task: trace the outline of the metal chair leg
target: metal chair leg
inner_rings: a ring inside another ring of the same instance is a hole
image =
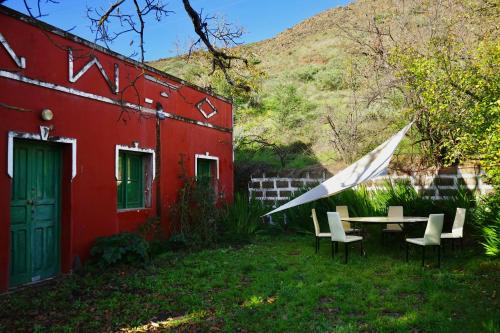
[[[345,262],[347,265],[348,259],[348,243],[344,243],[345,245]]]
[[[319,250],[319,237],[316,236],[315,249],[315,253],[317,254]]]
[[[408,262],[409,256],[409,244],[410,243],[406,242],[406,262]]]
[[[422,246],[422,266],[424,266],[425,256],[425,246]]]
[[[362,239],[360,242],[360,246],[361,256],[365,255],[364,254],[363,241]]]
[[[438,266],[440,269],[441,259],[441,247],[442,246],[438,245]]]
[[[463,237],[461,237],[460,240],[461,251],[463,251]]]
[[[331,244],[331,255],[333,260],[334,258],[334,251],[335,253],[334,249],[335,249],[334,243],[336,242],[332,241]]]
[[[451,239],[452,243],[452,252],[454,252],[454,238]]]

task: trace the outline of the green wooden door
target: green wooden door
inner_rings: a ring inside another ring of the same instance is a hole
[[[54,276],[59,272],[60,254],[60,189],[61,167],[61,153],[57,146],[46,143],[33,143],[26,141],[16,141],[14,145],[14,174],[12,186],[11,212],[10,287],[26,283],[34,282]]]

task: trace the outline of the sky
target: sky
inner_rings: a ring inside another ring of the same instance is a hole
[[[347,4],[349,0],[191,0],[192,7],[196,10],[203,9],[204,14],[223,16],[226,21],[244,28],[245,34],[241,42],[250,43],[270,38],[304,20],[327,9]],[[168,9],[174,12],[160,21],[150,20],[146,22],[145,35],[145,57],[146,61],[173,56],[184,53],[195,36],[190,19],[185,12],[181,0],[169,0],[164,2],[168,4]],[[47,3],[42,0],[42,12],[48,15],[41,18],[41,20],[64,30],[72,29],[72,33],[90,41],[94,41],[94,36],[90,29],[90,23],[86,16],[87,8],[106,8],[117,0],[59,0],[57,4]],[[137,42],[131,45],[132,35],[127,35],[109,45],[111,49],[129,57],[136,50]],[[14,9],[26,13],[23,0],[6,0],[1,4]],[[36,7],[37,0],[27,0],[32,7]]]

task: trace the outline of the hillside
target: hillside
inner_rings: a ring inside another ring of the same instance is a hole
[[[310,18],[270,39],[244,46],[261,61],[259,66],[267,75],[263,82],[261,91],[255,98],[260,104],[278,95],[294,95],[305,110],[306,119],[301,122],[298,130],[294,132],[294,137],[304,144],[286,165],[286,167],[301,167],[317,163],[328,164],[338,160],[328,140],[328,128],[325,121],[325,114],[330,112],[329,107],[339,110],[346,104],[344,100],[349,92],[342,89],[330,89],[329,85],[335,85],[329,77],[341,64],[345,56],[334,25],[336,17],[341,9],[332,9]],[[261,135],[264,127],[272,127],[271,121],[273,110],[269,107],[263,107],[264,110],[249,110],[248,105],[236,105],[236,124],[235,134],[242,135],[250,134]],[[161,60],[151,63],[152,66],[204,86],[207,86],[205,79],[198,76],[199,69],[197,64],[187,62],[181,57]],[[276,167],[281,167],[274,153],[260,147],[259,152],[244,155],[241,148],[237,153],[237,159],[251,160],[259,164],[270,164]],[[278,131],[279,137],[274,136],[274,140],[285,143],[289,135],[288,131]]]
[[[235,99],[235,116],[236,159],[241,165],[270,166],[275,169],[288,168],[300,168],[319,164],[330,169],[336,169],[365,153],[403,126],[411,117],[402,94],[393,85],[398,79],[388,68],[388,51],[401,45],[407,45],[427,47],[434,31],[441,28],[441,22],[447,22],[464,8],[452,3],[435,8],[423,1],[415,0],[403,3],[393,0],[361,0],[345,7],[332,8],[302,22],[272,38],[240,47],[242,52],[258,59],[258,67],[266,73],[261,89],[246,99]],[[188,62],[182,57],[157,60],[150,65],[206,87],[210,87],[223,94],[228,94],[227,88],[207,76],[207,70],[196,61]],[[419,148],[405,143],[400,150],[401,155],[418,155]],[[476,30],[483,23],[472,22]]]

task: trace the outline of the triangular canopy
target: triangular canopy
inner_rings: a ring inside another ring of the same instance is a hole
[[[332,177],[307,192],[270,212],[264,215],[269,215],[289,208],[330,196],[353,187],[373,178],[385,173],[394,152],[400,142],[413,123],[413,121],[396,134],[369,153],[351,165],[342,170]]]

